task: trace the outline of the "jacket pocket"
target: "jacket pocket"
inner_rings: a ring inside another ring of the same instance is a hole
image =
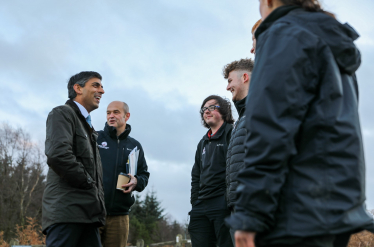
[[[80,157],[89,158],[93,157],[92,149],[90,145],[91,145],[89,136],[81,130],[76,130],[76,147],[75,145],[76,156]]]

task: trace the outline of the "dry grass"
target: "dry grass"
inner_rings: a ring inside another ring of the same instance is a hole
[[[20,245],[44,245],[45,243],[45,238],[41,230],[41,226],[38,225],[35,218],[27,217],[27,225],[25,226],[16,226],[16,234]]]
[[[367,231],[362,231],[362,232],[352,235],[349,242],[348,247],[374,247],[374,234],[371,233]]]
[[[4,233],[2,232],[0,232],[0,247],[9,247],[9,244],[8,244],[4,241],[3,236]]]

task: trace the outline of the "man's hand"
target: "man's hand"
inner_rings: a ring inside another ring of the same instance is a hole
[[[235,234],[235,246],[238,247],[255,247],[255,243],[254,241],[256,233],[254,232],[240,231],[236,231]]]
[[[137,178],[131,175],[132,174],[127,174],[130,176],[130,180],[128,184],[122,185],[122,188],[124,188],[123,193],[131,193],[135,188],[137,184]]]

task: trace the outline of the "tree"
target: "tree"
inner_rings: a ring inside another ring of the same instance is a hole
[[[137,239],[143,239],[146,245],[147,244],[168,241],[174,240],[177,234],[181,233],[184,234],[184,227],[174,220],[174,222],[170,216],[164,214],[165,209],[161,207],[161,202],[157,198],[156,192],[152,190],[151,192],[147,192],[143,201],[138,194],[135,197],[136,201],[132,207],[129,215],[130,219],[130,225],[129,242],[135,244]]]
[[[0,232],[4,231],[4,239],[8,241],[15,236],[15,225],[24,226],[25,222],[27,216],[39,219],[39,225],[41,222],[42,196],[45,186],[45,175],[43,175],[43,168],[45,165],[45,159],[40,150],[39,146],[31,141],[29,136],[25,131],[20,128],[16,129],[7,124],[2,124],[0,127]]]

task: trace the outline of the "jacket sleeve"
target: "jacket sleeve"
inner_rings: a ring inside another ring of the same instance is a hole
[[[47,157],[47,164],[51,169],[72,187],[83,189],[89,189],[95,187],[95,182],[88,173],[81,162],[79,162],[73,152],[73,147],[75,131],[74,124],[65,111],[55,108],[49,113],[46,125],[46,134],[45,153]]]
[[[237,189],[238,199],[235,205],[235,213],[225,221],[232,229],[256,232],[264,232],[270,229],[275,224],[275,213],[278,207],[282,187],[285,183],[289,167],[288,161],[297,153],[297,135],[308,109],[308,105],[313,99],[318,81],[316,65],[316,44],[304,39],[300,34],[296,37],[290,33],[282,33],[282,27],[278,27],[277,31],[269,34],[266,41],[259,40],[257,44],[264,42],[258,51],[246,105],[246,121],[245,126],[248,132],[245,141],[245,149],[244,168],[238,175],[239,185]]]
[[[144,190],[148,183],[149,178],[150,174],[148,171],[148,167],[145,158],[143,148],[142,148],[139,143],[140,149],[137,167],[137,173],[135,176],[137,179],[137,184],[135,188],[136,191],[140,192]]]
[[[192,178],[191,187],[191,195],[190,202],[192,206],[197,199],[198,199],[200,184],[200,173],[201,161],[200,157],[201,153],[201,141],[200,141],[197,147],[197,150],[195,156],[195,162],[193,166],[191,174]]]

